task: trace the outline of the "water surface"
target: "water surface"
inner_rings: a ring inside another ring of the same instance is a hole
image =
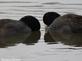
[[[18,1],[20,0],[0,0],[0,19],[3,18],[17,19],[18,20],[22,17],[26,15],[30,15],[34,16],[39,20],[41,24],[41,28],[40,31],[32,33],[28,36],[26,35],[22,36],[22,34],[9,37],[1,38],[0,43],[0,61],[4,61],[8,60],[13,61],[11,60],[18,61],[82,61],[82,40],[81,36],[82,36],[81,34],[73,35],[75,34],[71,35],[58,35],[58,34],[53,36],[52,34],[45,33],[45,26],[43,22],[42,23],[42,18],[44,14],[45,13],[49,11],[54,11],[60,13],[62,15],[68,13],[74,13],[82,15],[82,3],[80,1],[82,0],[74,1],[76,0],[68,1],[67,0],[61,1],[59,0],[55,1],[57,0],[53,1],[55,0],[50,1],[44,0],[46,1],[28,0],[30,1],[25,0],[21,1],[23,0]]]

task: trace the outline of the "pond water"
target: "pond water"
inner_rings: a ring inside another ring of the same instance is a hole
[[[21,1],[17,0],[0,0],[0,19],[3,18],[17,19],[18,20],[22,17],[26,15],[30,15],[34,16],[40,21],[41,27],[40,31],[36,32],[35,32],[31,34],[27,37],[27,35],[22,35],[24,34],[12,36],[10,37],[0,38],[1,39],[0,42],[0,61],[82,61],[82,40],[81,36],[82,36],[81,34],[62,35],[53,35],[48,33],[44,33],[46,32],[45,30],[45,26],[42,20],[42,18],[44,14],[45,13],[49,11],[54,11],[60,13],[62,15],[67,13],[71,13],[80,14],[82,15],[82,1],[80,0],[73,0],[69,1],[65,0],[61,1],[59,0],[55,1],[57,0],[49,0],[51,1],[47,0],[43,1],[44,0],[39,1],[41,0],[19,0]]]

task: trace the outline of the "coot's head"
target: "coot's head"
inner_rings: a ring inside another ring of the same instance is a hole
[[[32,16],[25,16],[21,18],[20,21],[22,21],[22,22],[26,24],[24,25],[26,25],[30,28],[31,28],[32,31],[36,31],[40,30],[40,22],[38,21],[39,20]]]
[[[43,22],[48,26],[58,17],[60,16],[58,13],[54,12],[48,12],[44,14],[43,18]]]

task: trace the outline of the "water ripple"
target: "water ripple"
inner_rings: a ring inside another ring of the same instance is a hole
[[[45,2],[47,3],[43,3],[41,4],[48,5],[82,5],[82,2],[81,4],[77,3],[74,3],[70,4],[72,3],[67,3],[55,2]]]
[[[32,2],[20,1],[0,1],[0,3],[3,3],[1,4],[6,3],[35,3],[37,2]]]

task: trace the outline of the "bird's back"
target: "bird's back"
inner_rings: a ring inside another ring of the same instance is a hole
[[[0,35],[10,35],[20,33],[28,33],[32,30],[22,22],[20,21],[8,19],[1,19],[0,22]]]

